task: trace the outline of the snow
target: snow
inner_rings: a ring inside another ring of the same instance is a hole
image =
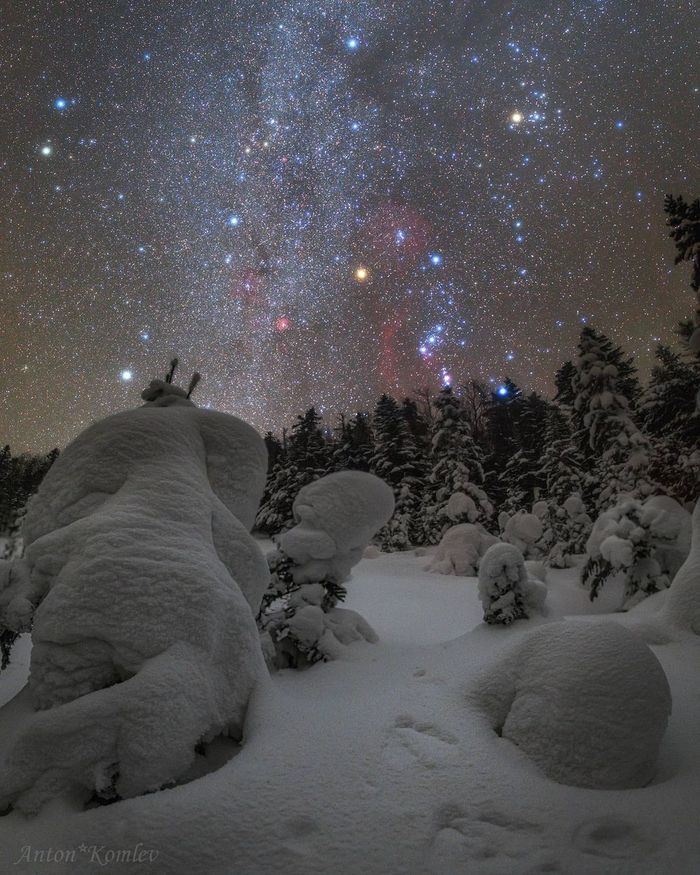
[[[673,580],[665,602],[664,613],[664,619],[673,626],[693,632],[700,636],[700,498],[696,503],[692,518],[692,542],[687,558],[679,570]]]
[[[603,622],[619,596],[604,590],[594,604],[576,581],[577,569],[548,571],[548,618],[525,619],[510,627],[484,625],[475,579],[431,574],[420,568],[425,559],[405,552],[360,561],[349,580],[347,607],[365,616],[380,637],[376,645],[352,644],[345,658],[300,672],[281,671],[253,695],[249,706],[244,743],[236,755],[205,776],[181,786],[86,811],[71,797],[54,800],[30,820],[15,812],[0,819],[0,871],[29,871],[31,866],[13,865],[25,849],[75,849],[75,863],[33,867],[66,875],[141,872],[151,875],[186,875],[190,873],[264,875],[279,871],[293,875],[461,875],[559,872],[580,875],[695,875],[700,852],[696,807],[700,791],[700,749],[697,744],[700,704],[697,692],[700,639],[694,636],[652,649],[663,666],[673,693],[673,707],[653,782],[637,790],[605,791],[562,785],[551,780],[511,740],[497,737],[469,696],[483,672],[532,631],[567,614],[587,613],[591,626]],[[138,844],[156,854],[155,862],[101,866],[91,852],[134,848]],[[0,712],[0,735],[4,742],[21,722],[23,702],[17,699]],[[20,678],[9,678],[14,690]]]
[[[467,523],[450,527],[443,536],[432,558],[427,566],[427,570],[442,574],[471,576],[475,575],[481,558],[491,544],[496,543],[498,539],[486,532],[481,526]]]
[[[523,511],[518,511],[507,522],[502,536],[503,540],[515,546],[526,556],[536,558],[538,554],[535,546],[542,537],[544,530],[541,519],[533,513],[527,513]]]
[[[391,516],[394,508],[394,497],[391,488],[381,479],[371,474],[359,471],[343,471],[328,475],[305,486],[300,490],[293,504],[294,517],[297,524],[278,538],[279,548],[294,562],[293,575],[295,582],[318,581],[327,577],[340,584],[349,576],[350,570],[360,559],[370,539]]]
[[[444,512],[447,517],[454,522],[459,520],[465,518],[471,523],[475,522],[479,515],[479,511],[472,497],[462,492],[455,492],[450,497],[445,507]]]
[[[28,812],[75,785],[88,794],[115,777],[118,792],[125,797],[157,788],[186,772],[194,757],[194,746],[200,739],[227,732],[240,736],[249,699],[266,674],[254,616],[268,580],[267,564],[249,531],[265,480],[266,454],[263,441],[251,427],[232,416],[198,409],[186,402],[163,406],[157,404],[113,416],[88,428],[58,457],[29,506],[24,524],[25,557],[12,567],[17,573],[0,598],[1,621],[11,628],[26,629],[27,614],[35,607],[28,696],[34,708],[47,709],[32,715],[14,746],[6,746],[0,777],[0,806],[13,802]]]
[[[659,748],[671,709],[671,693],[663,669],[649,647],[628,630],[613,622],[593,624],[569,621],[547,625],[531,633],[486,673],[476,686],[474,694],[496,732],[525,752],[547,776],[560,783],[603,789],[643,788],[655,775]]]

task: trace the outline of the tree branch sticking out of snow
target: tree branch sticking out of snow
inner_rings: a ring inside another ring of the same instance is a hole
[[[303,487],[294,502],[293,509],[296,526],[276,537],[278,550],[268,557],[271,573],[271,582],[258,617],[258,625],[275,652],[268,647],[269,660],[277,667],[300,667],[338,657],[346,645],[357,640],[376,641],[376,634],[356,612],[338,608],[346,593],[344,585],[373,535],[388,521],[394,509],[393,491],[385,482],[374,475],[358,471],[345,471],[328,475]]]

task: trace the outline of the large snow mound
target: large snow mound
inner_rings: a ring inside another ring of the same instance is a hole
[[[613,622],[605,621],[595,624],[573,621],[550,623],[529,634],[477,682],[473,693],[496,731],[526,753],[548,777],[563,784],[604,789],[641,788],[653,778],[661,742],[671,710],[671,692],[662,667],[648,646],[630,631]]]
[[[519,511],[507,520],[502,536],[502,539],[518,548],[526,556],[536,558],[540,555],[535,546],[545,533],[542,521],[536,514]]]
[[[426,570],[442,574],[462,576],[475,576],[481,558],[489,547],[498,541],[496,537],[485,531],[481,526],[469,523],[465,523],[450,527],[443,536]]]
[[[328,579],[340,584],[348,578],[351,569],[362,557],[363,551],[373,535],[388,521],[394,511],[394,497],[392,489],[381,479],[371,474],[359,471],[343,471],[327,475],[303,487],[294,501],[293,510],[296,525],[278,537],[279,548],[294,562],[293,575],[296,584]]]
[[[8,751],[0,773],[0,802],[32,810],[73,784],[93,791],[116,776],[116,790],[124,797],[156,788],[187,770],[199,739],[223,732],[240,734],[249,697],[265,670],[254,617],[269,577],[264,556],[249,532],[265,481],[266,453],[263,441],[251,427],[232,416],[177,404],[142,408],[110,417],[88,428],[58,457],[29,506],[24,527],[26,552],[0,595],[0,622],[23,630],[35,608],[29,689],[35,708],[47,709],[30,720],[16,746]]]

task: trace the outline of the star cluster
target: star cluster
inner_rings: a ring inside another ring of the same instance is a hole
[[[649,365],[654,346],[690,308],[690,297],[663,227],[662,196],[667,190],[697,194],[698,86],[691,0],[631,3],[620,0],[425,2],[214,0],[186,3],[62,4],[28,0],[13,7],[1,35],[6,74],[1,177],[5,194],[0,229],[3,318],[0,333],[0,394],[5,412],[1,439],[32,450],[64,443],[94,418],[138,402],[138,391],[178,353],[185,368],[204,372],[198,402],[242,415],[262,429],[277,428],[312,402],[326,414],[365,407],[383,390],[399,394],[474,377],[499,385],[506,374],[526,387],[549,393],[554,370],[573,353],[581,323],[593,322]]]

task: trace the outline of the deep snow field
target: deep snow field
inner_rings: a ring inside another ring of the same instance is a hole
[[[251,704],[244,747],[218,769],[183,786],[85,811],[68,799],[53,800],[32,820],[14,812],[0,819],[0,873],[122,872],[191,875],[270,875],[277,872],[332,875],[504,875],[532,873],[690,874],[700,872],[700,638],[653,647],[669,679],[674,704],[655,780],[644,789],[620,791],[584,789],[556,784],[545,777],[512,743],[497,736],[467,698],[473,679],[529,629],[567,615],[594,614],[593,622],[618,606],[622,592],[610,586],[593,605],[572,570],[548,570],[548,617],[518,622],[510,627],[484,625],[476,578],[448,577],[423,571],[429,557],[405,553],[364,559],[353,571],[346,604],[370,621],[381,641],[351,645],[344,660],[275,674]],[[30,641],[25,637],[14,650],[12,666],[0,677],[0,703],[15,695],[26,679]],[[0,736],[5,744],[26,705],[21,695],[0,717]],[[131,848],[150,852],[141,863],[109,861]],[[661,594],[641,610],[651,612],[664,600]]]

